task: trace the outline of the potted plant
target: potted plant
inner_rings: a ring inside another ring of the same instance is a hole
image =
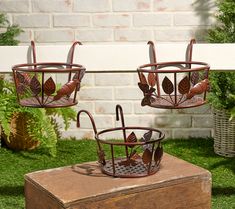
[[[54,156],[56,153],[56,146],[57,138],[60,136],[58,123],[56,121],[55,117],[62,117],[66,129],[68,128],[71,120],[75,120],[76,112],[71,108],[52,108],[48,109],[42,108],[32,108],[24,107],[20,106],[17,102],[15,86],[9,77],[7,80],[3,74],[0,77],[0,135],[7,147],[14,150],[29,150],[39,146],[42,147],[47,148],[50,154]],[[11,25],[4,14],[0,14],[0,28],[3,28],[4,33],[0,33],[0,45],[16,45],[20,42],[16,38],[22,31],[18,25]]]
[[[17,103],[16,92],[14,84],[10,81],[0,78],[0,123],[2,131],[2,137],[7,146],[8,147],[14,150],[30,150],[40,145],[42,147],[47,148],[52,156],[55,156],[56,152],[56,144],[59,132],[58,131],[58,126],[55,121],[55,117],[62,117],[66,129],[68,128],[71,120],[75,120],[76,116],[76,112],[71,107],[61,108],[52,108],[48,109],[44,108],[36,108],[22,107]]]
[[[231,157],[235,157],[235,71],[231,72],[211,72],[210,77],[211,90],[208,97],[209,103],[213,106],[214,128],[214,149],[217,154],[224,156]],[[218,22],[217,26],[209,30],[208,36],[209,42],[214,43],[235,43],[235,4],[234,0],[217,0],[218,9],[218,13],[216,16]]]

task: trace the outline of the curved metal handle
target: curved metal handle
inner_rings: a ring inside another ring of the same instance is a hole
[[[116,105],[116,120],[119,121],[119,114],[121,118],[122,127],[124,128],[123,131],[123,137],[125,142],[127,142],[126,132],[125,125],[124,116],[123,111],[121,105],[117,104],[119,105]],[[127,159],[129,155],[128,152],[128,148],[126,145],[125,149],[126,153],[126,154]]]
[[[70,51],[71,49],[70,53],[71,53],[69,62],[67,63],[72,64],[73,62],[74,57],[74,53],[76,46],[77,45],[81,45],[83,44],[79,41],[75,41],[72,45]]]
[[[90,113],[88,111],[84,110],[80,110],[77,114],[77,125],[78,129],[80,126],[80,117],[81,113],[86,113],[90,119],[90,120],[92,124],[93,129],[95,136],[97,134],[97,130],[94,119]]]
[[[31,45],[33,56],[33,63],[36,63],[36,52],[35,43],[32,39],[31,44]]]

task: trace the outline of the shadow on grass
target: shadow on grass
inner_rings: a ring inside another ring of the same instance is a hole
[[[213,187],[212,190],[212,195],[215,196],[230,196],[235,195],[235,187]]]
[[[235,158],[227,158],[229,159],[225,159],[212,165],[211,167],[210,165],[210,169],[215,169],[221,166],[223,166],[229,169],[233,172],[234,175],[235,173],[235,162],[234,164]],[[235,188],[234,189],[235,191]]]
[[[0,186],[0,196],[20,196],[24,194],[24,187],[22,186],[10,186],[6,185],[4,186]]]

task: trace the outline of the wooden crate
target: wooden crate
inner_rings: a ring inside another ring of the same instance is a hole
[[[138,178],[115,178],[107,176],[101,173],[98,166],[95,162],[87,163],[30,173],[25,176],[25,189],[26,209],[122,209],[126,208],[131,209],[211,209],[211,174],[206,170],[179,159],[167,154],[164,154],[160,170],[154,175],[148,177]]]

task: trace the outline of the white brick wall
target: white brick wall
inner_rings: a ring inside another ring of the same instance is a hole
[[[6,13],[10,21],[21,26],[25,32],[18,37],[22,45],[28,45],[33,38],[38,44],[53,44],[70,43],[75,40],[79,40],[86,44],[122,42],[146,42],[150,40],[157,42],[187,42],[190,38],[194,37],[198,40],[204,40],[205,36],[205,31],[213,22],[213,14],[215,10],[214,4],[215,0],[204,1],[192,0],[0,0],[0,12]],[[79,103],[75,108],[76,110],[85,109],[91,112],[95,119],[98,128],[108,128],[120,123],[115,123],[115,104],[121,104],[126,114],[126,125],[142,125],[154,127],[158,127],[165,132],[167,137],[173,137],[175,138],[192,136],[201,137],[211,136],[212,122],[210,109],[206,106],[196,108],[180,110],[172,110],[156,109],[140,106],[142,94],[136,85],[138,81],[136,75],[123,73],[113,74],[86,74],[82,82],[82,87],[79,93]],[[70,136],[91,138],[93,135],[89,121],[85,118],[81,122],[82,128],[77,130],[75,122],[68,131],[63,131],[63,136],[69,137]]]
[[[73,39],[64,40],[67,44],[76,39],[84,43],[121,42],[142,42],[150,39],[154,41],[165,42],[173,41],[176,42],[188,41],[189,38],[194,37],[201,41],[205,40],[205,36],[201,31],[209,27],[213,22],[213,16],[216,9],[214,5],[215,0],[204,1],[192,0],[100,0],[8,0],[0,0],[0,11],[8,14],[10,20],[13,20],[13,23],[20,24],[27,34],[29,28],[32,35],[21,35],[19,38],[22,44],[28,44],[32,38],[34,39],[39,30],[43,32],[49,28],[56,31],[58,27],[63,27],[64,30],[72,31],[74,35]],[[55,38],[54,41],[49,33],[47,39],[46,32],[44,38],[40,43],[53,43],[62,42]]]

